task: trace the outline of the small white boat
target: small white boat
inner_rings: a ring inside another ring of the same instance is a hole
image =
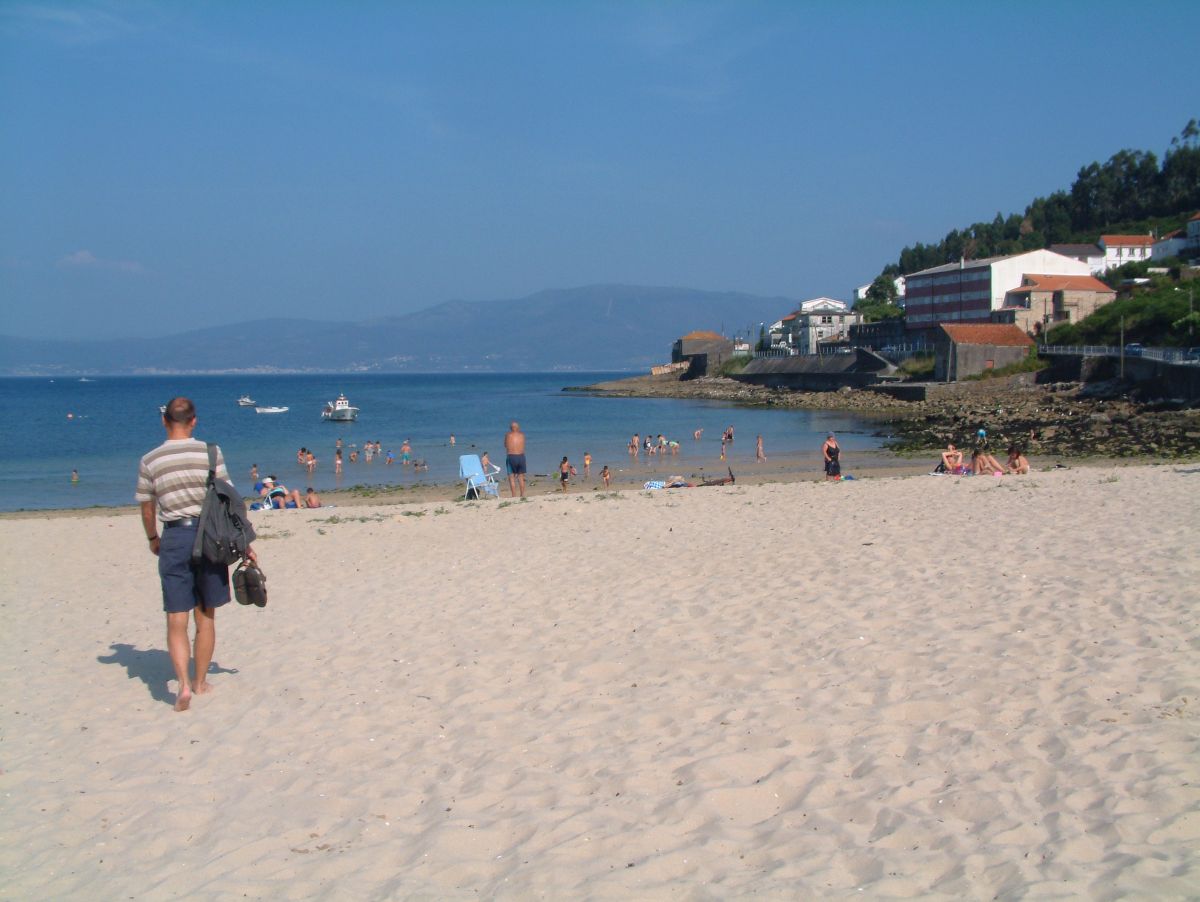
[[[328,402],[323,410],[321,415],[323,419],[338,422],[355,421],[359,412],[359,408],[352,406],[344,394],[340,394],[335,401]]]
[[[287,412],[290,408],[286,406],[256,406],[255,410],[257,414],[278,414]]]
[[[252,399],[247,395],[244,395],[239,398],[237,402],[239,406],[247,407],[256,406],[257,402]]]

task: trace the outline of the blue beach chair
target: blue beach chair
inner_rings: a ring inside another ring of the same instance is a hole
[[[480,457],[476,454],[460,455],[459,477],[465,481],[465,489],[464,500],[490,495],[499,499],[499,488],[492,475],[484,473]]]

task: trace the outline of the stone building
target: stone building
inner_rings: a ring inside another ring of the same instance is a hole
[[[967,376],[977,375],[989,369],[1000,368],[1027,358],[1035,342],[1015,324],[990,324],[942,323],[935,332],[935,381],[957,381]]]
[[[1100,307],[1114,300],[1116,291],[1092,276],[1068,275],[1025,274],[1021,286],[1006,293],[1004,306],[992,317],[996,323],[1013,323],[1028,334],[1036,337],[1046,329],[1061,323],[1076,323],[1090,315]]]
[[[696,376],[715,371],[721,364],[732,357],[735,352],[735,343],[714,331],[694,331],[677,339],[672,348],[672,363],[690,362],[691,366],[688,371],[688,376]]]

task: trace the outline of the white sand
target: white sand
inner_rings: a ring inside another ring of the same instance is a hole
[[[157,576],[136,515],[0,520],[0,798],[0,898],[236,898],[304,899],[873,897],[1196,898],[1200,893],[1200,550],[1200,465],[1062,471],[999,479],[915,478],[541,498],[525,503],[362,508],[336,510],[258,514],[271,599],[266,610],[232,605],[220,611],[214,694],[172,712]]]

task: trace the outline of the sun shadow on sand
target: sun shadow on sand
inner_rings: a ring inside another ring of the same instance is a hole
[[[168,689],[168,681],[174,680],[174,672],[168,652],[161,649],[139,649],[127,643],[115,643],[110,645],[113,650],[113,654],[97,656],[97,661],[102,664],[116,664],[125,667],[129,679],[138,679],[145,683],[153,699],[160,702],[173,703],[175,699],[174,694]],[[215,660],[208,668],[208,674],[238,674],[238,669],[222,668]]]

